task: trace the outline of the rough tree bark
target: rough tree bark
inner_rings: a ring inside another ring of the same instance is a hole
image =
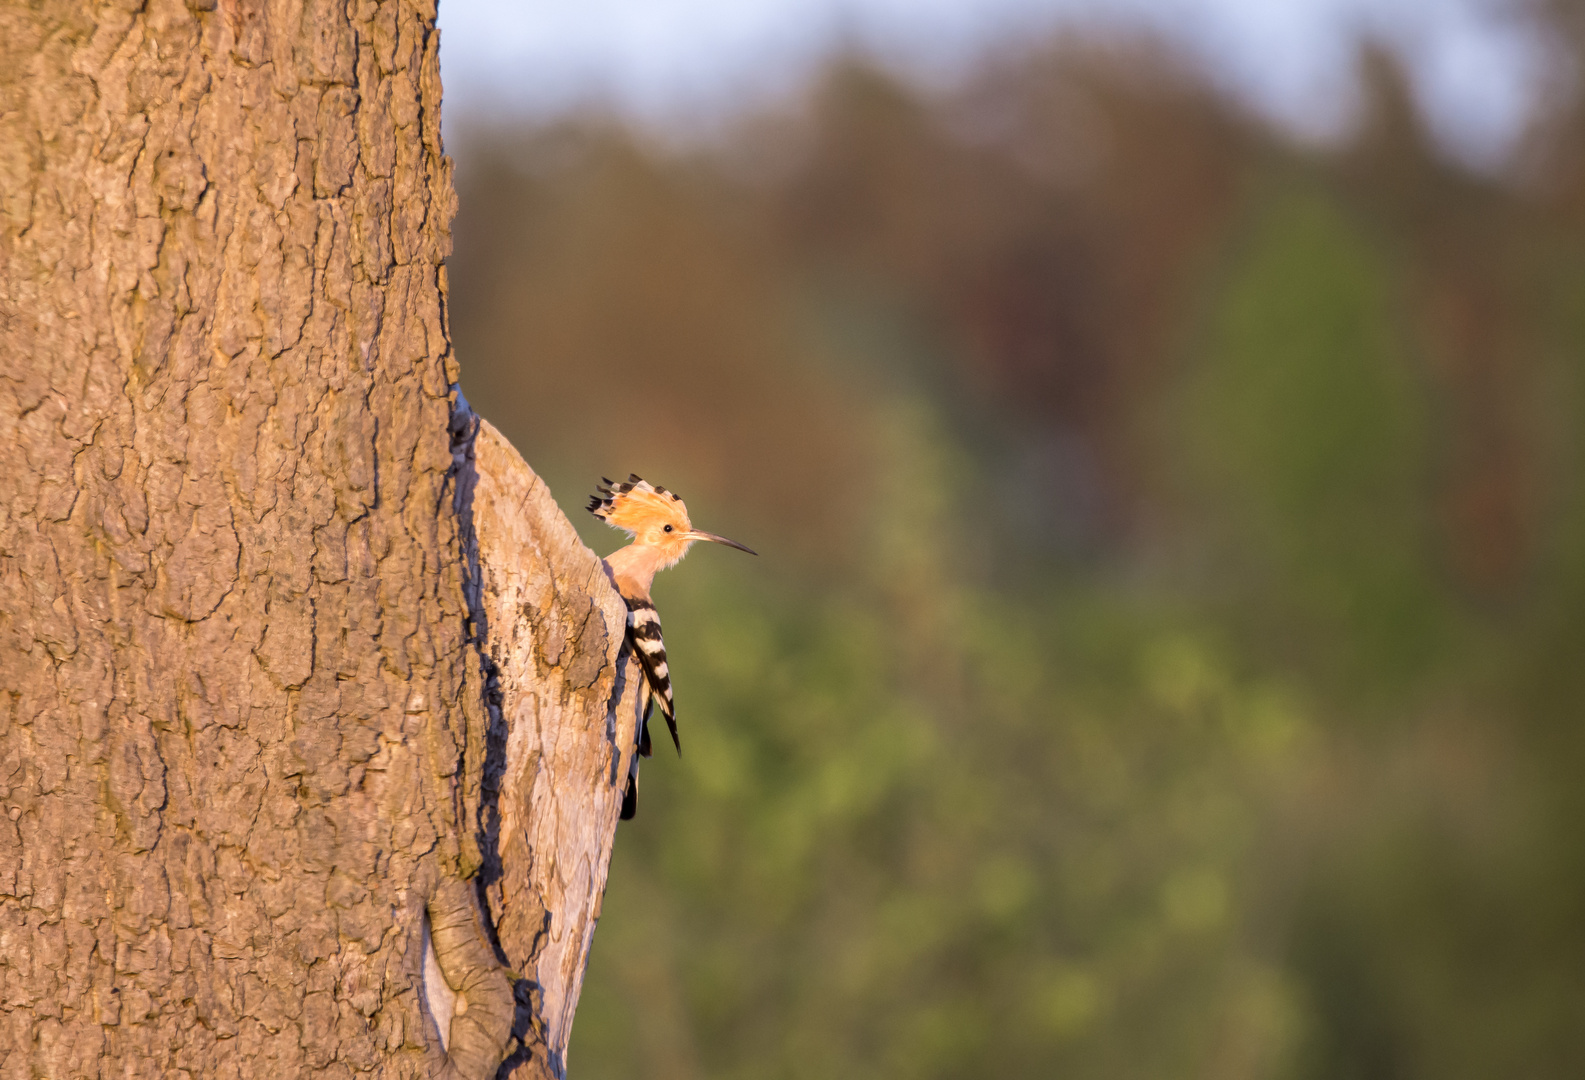
[[[433,0],[38,0],[0,13],[0,1077],[151,1076],[558,1075],[607,867],[636,713],[635,670],[622,647],[622,601],[529,468],[460,398],[443,303],[453,188],[439,137],[439,85]]]

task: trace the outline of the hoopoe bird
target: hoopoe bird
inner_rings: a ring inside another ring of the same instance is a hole
[[[614,482],[605,477],[587,508],[594,516],[627,533],[633,541],[604,559],[627,608],[627,636],[643,672],[637,745],[623,798],[621,819],[630,820],[636,813],[638,762],[652,753],[648,723],[653,708],[658,704],[680,756],[680,743],[674,709],[674,700],[660,622],[649,593],[655,573],[678,563],[696,540],[712,541],[757,555],[745,545],[718,535],[693,529],[684,502],[674,493],[631,474],[626,482]]]

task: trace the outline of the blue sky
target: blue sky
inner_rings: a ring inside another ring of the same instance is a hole
[[[1474,163],[1493,161],[1512,143],[1542,90],[1547,44],[1509,5],[1490,0],[439,0],[447,116],[522,110],[544,115],[593,101],[648,122],[682,127],[719,118],[741,104],[766,101],[795,87],[836,43],[855,44],[923,78],[950,79],[977,51],[1062,25],[1147,26],[1181,41],[1205,59],[1217,78],[1264,112],[1309,137],[1324,137],[1345,127],[1351,114],[1353,44],[1362,33],[1382,37],[1405,53],[1421,101],[1446,146]]]

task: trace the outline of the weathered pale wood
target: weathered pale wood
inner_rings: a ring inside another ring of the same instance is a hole
[[[484,782],[485,890],[503,955],[511,969],[531,980],[534,1029],[518,1031],[526,1056],[546,1075],[561,1076],[574,1011],[602,898],[624,783],[636,736],[638,670],[624,639],[626,609],[599,557],[583,545],[544,484],[493,426],[481,422],[475,447],[478,480],[471,495],[485,620],[483,639],[492,681],[492,729]]]

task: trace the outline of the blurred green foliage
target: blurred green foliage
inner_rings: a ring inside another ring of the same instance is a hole
[[[1585,115],[1572,98],[1552,102],[1513,177],[1472,177],[1433,150],[1389,56],[1366,54],[1367,117],[1348,146],[1302,151],[1240,113],[1187,64],[1152,47],[1067,43],[987,67],[953,93],[916,93],[858,64],[837,64],[801,109],[755,118],[709,149],[685,152],[597,118],[537,129],[463,127],[451,318],[470,396],[540,470],[598,552],[621,542],[578,509],[597,477],[634,471],[685,492],[697,524],[750,542],[762,558],[702,550],[657,581],[687,755],[645,763],[638,820],[622,827],[569,1061],[578,1077],[951,1077],[1458,1078],[1575,1076],[1585,1058],[1585,520],[1581,359],[1585,354]]]

